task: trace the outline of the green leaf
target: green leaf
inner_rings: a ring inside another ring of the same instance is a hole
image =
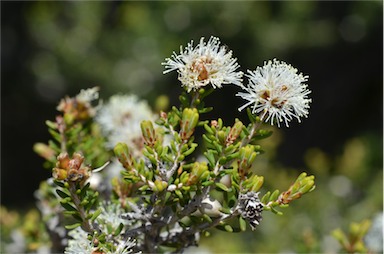
[[[226,192],[229,192],[230,190],[227,186],[222,183],[218,182],[214,184],[216,185],[216,187]]]
[[[264,139],[272,135],[273,131],[261,129],[257,131],[256,134],[253,139],[260,140],[260,139]]]
[[[65,228],[69,230],[75,229],[76,228],[82,225],[80,224],[82,223],[77,223],[70,225],[66,225]]]
[[[261,201],[262,203],[267,204],[269,200],[270,194],[271,194],[269,190],[262,198]]]
[[[207,125],[209,124],[204,124],[204,128],[209,134],[213,135],[214,133],[214,132],[211,128],[211,127]]]
[[[62,198],[66,198],[71,196],[70,195],[64,192],[59,189],[56,189],[56,193]]]
[[[118,236],[121,232],[124,226],[121,222],[118,227],[116,229],[114,233],[114,236]]]
[[[283,213],[282,212],[277,210],[273,207],[271,207],[271,211],[276,214],[279,215],[283,215]]]
[[[60,181],[54,180],[54,183],[58,186],[62,188],[66,188],[65,187],[64,183]]]
[[[240,216],[239,217],[239,222],[240,230],[244,232],[246,229],[246,224],[247,224],[245,220]]]
[[[88,182],[81,190],[80,194],[79,195],[79,196],[82,200],[86,195],[87,193],[87,189],[88,190],[90,186],[90,182]]]
[[[212,219],[206,214],[203,214],[203,219],[210,223],[212,223]]]
[[[99,209],[95,211],[92,215],[90,219],[92,220],[90,221],[93,221],[100,215],[102,211],[100,207]]]
[[[47,120],[46,122],[45,120],[45,124],[50,128],[53,129],[57,129],[57,124],[54,122]]]
[[[72,217],[78,221],[82,222],[84,220],[80,217],[79,213],[76,213],[72,214]]]
[[[48,130],[51,135],[56,141],[61,142],[62,138],[60,134],[54,130],[50,129]]]
[[[206,108],[200,109],[198,110],[199,114],[207,113],[213,110],[213,107],[208,107]]]
[[[255,124],[256,118],[252,113],[250,108],[248,107],[246,111],[247,111],[247,114],[249,119],[253,124],[254,122]]]
[[[213,150],[209,150],[206,152],[204,152],[204,154],[208,161],[210,166],[213,167],[215,166],[215,160],[214,155],[212,151]]]
[[[276,201],[279,195],[279,190],[275,190],[271,195],[269,199],[269,201]]]
[[[229,232],[233,232],[233,230],[232,226],[231,226],[227,224],[227,225],[224,226],[225,231]]]
[[[64,204],[61,200],[60,203],[64,209],[66,209],[68,211],[77,211],[77,209],[68,203],[65,202]]]
[[[205,134],[202,135],[202,136],[205,141],[209,144],[212,144],[213,141],[209,138],[210,137]]]

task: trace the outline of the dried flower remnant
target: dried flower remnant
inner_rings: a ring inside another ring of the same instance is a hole
[[[262,213],[264,205],[261,202],[258,196],[260,192],[253,192],[251,191],[244,194],[241,193],[239,196],[239,200],[238,209],[241,215],[244,219],[248,221],[253,231],[254,230],[255,230],[257,225],[259,225],[259,224],[262,219]]]
[[[63,112],[65,115],[65,121],[71,123],[75,120],[81,121],[86,120],[96,115],[97,108],[93,107],[91,103],[99,98],[99,92],[98,94],[99,88],[94,86],[93,88],[82,90],[77,96],[72,98],[68,97],[62,99],[57,107],[57,110]]]
[[[88,179],[91,175],[91,168],[83,165],[84,157],[79,153],[74,153],[72,159],[70,159],[68,153],[61,153],[57,158],[56,166],[53,170],[53,175],[54,179],[64,181],[79,182],[83,182]]]
[[[232,57],[232,51],[228,51],[225,46],[220,46],[220,40],[216,37],[211,37],[206,43],[203,38],[200,39],[200,43],[195,47],[193,47],[193,41],[190,42],[184,50],[180,47],[180,55],[178,55],[174,52],[171,58],[167,58],[163,64],[166,69],[163,73],[167,73],[177,69],[179,75],[179,79],[188,92],[192,90],[197,90],[210,84],[215,88],[221,88],[223,84],[231,84],[241,85],[243,73],[240,71],[236,71],[239,67],[237,59]]]
[[[300,122],[300,117],[307,117],[308,114],[309,104],[312,100],[307,97],[311,92],[305,83],[308,79],[308,76],[303,76],[303,73],[297,74],[298,70],[284,62],[275,59],[265,63],[263,67],[257,67],[255,71],[248,71],[247,77],[249,78],[249,82],[247,86],[239,85],[246,91],[235,94],[248,101],[246,104],[239,108],[239,112],[250,105],[253,114],[260,114],[260,118],[267,123],[269,120],[272,125],[275,123],[280,127],[280,123],[283,121],[288,128],[290,122],[294,117]]]

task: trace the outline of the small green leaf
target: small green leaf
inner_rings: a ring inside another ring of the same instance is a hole
[[[253,124],[254,122],[255,124],[256,118],[252,113],[250,108],[248,107],[246,111],[247,111],[247,114],[249,119]]]
[[[206,214],[203,214],[203,219],[210,223],[212,223],[212,219]]]
[[[121,222],[118,227],[116,229],[114,233],[114,236],[118,236],[121,232],[124,226]]]
[[[268,203],[270,195],[271,194],[269,190],[263,197],[262,196],[261,202],[265,204]]]
[[[71,196],[70,195],[58,189],[56,189],[56,193],[62,198],[66,198]]]
[[[282,212],[277,210],[273,207],[271,207],[271,211],[276,214],[279,215],[283,215],[283,213]]]
[[[66,225],[65,228],[69,230],[75,229],[76,228],[82,225],[80,224],[82,223],[77,223],[70,225]]]
[[[233,230],[232,226],[231,226],[227,224],[227,225],[224,226],[224,229],[228,232],[233,232]]]
[[[78,213],[74,213],[73,215],[72,213],[72,217],[78,221],[82,222],[83,220]]]
[[[239,222],[240,230],[244,232],[246,229],[246,222],[240,215],[239,218]]]
[[[80,198],[84,198],[86,194],[86,191],[89,189],[90,183],[89,181],[81,190],[80,195],[79,193]]]
[[[229,192],[230,190],[227,186],[222,183],[218,182],[214,184],[216,185],[216,187],[226,192]]]
[[[276,201],[279,195],[279,190],[275,190],[270,196],[269,201]]]
[[[49,128],[53,129],[57,129],[57,124],[54,122],[48,120],[44,122],[46,123],[46,124]]]
[[[66,188],[65,187],[64,183],[60,181],[54,180],[54,183],[58,186],[62,188]]]
[[[210,129],[212,128],[207,125],[209,124],[204,124],[204,126],[203,124],[204,128],[208,133],[213,135],[214,133],[212,129]]]
[[[62,206],[62,207],[68,211],[77,211],[77,209],[68,203],[64,202],[66,203],[64,203],[60,201],[60,203]]]
[[[100,215],[102,211],[100,207],[99,209],[95,211],[92,215],[90,219],[92,220],[90,221],[93,221]]]

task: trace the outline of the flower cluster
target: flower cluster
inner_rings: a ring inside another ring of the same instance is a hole
[[[197,90],[209,84],[214,88],[221,88],[223,84],[233,83],[246,91],[237,93],[237,95],[248,101],[243,106],[239,108],[240,111],[250,106],[251,110],[253,114],[258,114],[262,120],[266,122],[270,121],[272,125],[276,122],[279,127],[282,121],[288,127],[291,119],[296,118],[300,123],[300,118],[308,116],[309,103],[312,101],[307,97],[311,92],[307,88],[306,82],[309,78],[300,73],[298,75],[298,70],[285,62],[274,59],[267,62],[262,67],[258,67],[253,71],[248,70],[248,72],[245,76],[249,78],[249,84],[243,85],[242,80],[243,72],[236,70],[240,67],[235,58],[232,58],[232,51],[227,51],[225,47],[220,45],[219,39],[212,36],[206,44],[201,37],[200,43],[193,49],[193,42],[189,43],[184,52],[181,47],[180,55],[173,53],[172,58],[167,58],[164,64],[166,68],[165,73],[175,70],[179,73],[179,79],[188,92],[192,90]]]

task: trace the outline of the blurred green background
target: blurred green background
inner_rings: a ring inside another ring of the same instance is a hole
[[[172,105],[178,104],[177,97],[181,90],[176,73],[163,75],[161,62],[191,40],[197,41],[202,37],[218,36],[233,52],[243,71],[261,66],[265,60],[275,58],[288,62],[310,77],[308,82],[313,98],[309,117],[300,124],[293,123],[289,129],[276,130],[272,138],[263,143],[267,153],[258,158],[255,170],[266,177],[266,186],[282,190],[288,187],[299,172],[304,170],[317,176],[317,190],[295,203],[281,216],[266,213],[259,230],[245,234],[213,233],[213,237],[227,244],[212,244],[213,239],[203,239],[201,246],[219,252],[319,252],[334,249],[335,243],[328,234],[334,228],[347,226],[349,222],[373,217],[377,212],[382,211],[383,199],[383,9],[382,1],[345,1],[341,2],[321,1],[219,1],[93,2],[21,2],[1,1],[1,204],[14,209],[24,209],[34,205],[33,191],[38,188],[39,182],[51,175],[42,166],[43,160],[32,152],[34,142],[49,140],[49,135],[43,121],[55,118],[57,102],[65,95],[75,95],[81,89],[98,85],[101,89],[101,96],[106,99],[114,93],[135,93],[153,105],[157,97],[162,94],[169,95]],[[209,117],[222,117],[227,125],[231,125],[235,116],[246,121],[246,114],[236,111],[243,101],[233,95],[240,89],[233,86],[225,86],[208,98],[208,103],[216,107]]]

